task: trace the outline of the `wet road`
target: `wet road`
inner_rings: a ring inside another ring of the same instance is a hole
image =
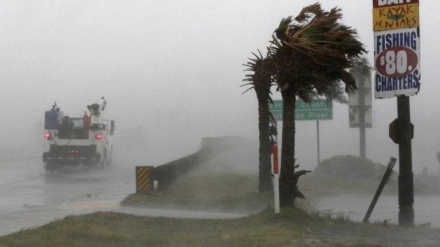
[[[84,167],[78,167],[58,170],[51,173],[46,173],[39,157],[24,159],[18,159],[7,161],[0,161],[0,236],[28,228],[39,226],[54,220],[63,218],[68,215],[84,214],[99,211],[111,211],[127,213],[138,215],[197,218],[233,218],[245,216],[240,214],[212,213],[158,209],[132,208],[120,207],[119,202],[129,195],[135,192],[135,167],[122,167],[116,163],[105,169],[92,169]]]
[[[0,235],[2,235],[25,228],[41,225],[53,220],[62,218],[67,215],[88,213],[93,211],[119,209],[119,201],[135,191],[134,178],[134,169],[120,168],[115,165],[104,170],[79,167],[72,169],[63,169],[55,171],[49,174],[44,171],[39,157],[24,159],[16,159],[0,163],[1,172],[0,177]]]

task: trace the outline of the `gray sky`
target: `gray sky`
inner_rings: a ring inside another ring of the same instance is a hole
[[[117,0],[0,0],[0,77],[2,88],[0,92],[0,110],[3,115],[0,132],[0,147],[21,147],[42,146],[43,114],[55,100],[67,115],[81,115],[88,105],[105,96],[107,100],[106,117],[117,121],[117,137],[125,146],[140,145],[147,150],[168,149],[173,157],[193,151],[198,148],[200,138],[206,136],[239,135],[257,139],[257,102],[253,91],[242,95],[244,88],[239,87],[245,74],[243,65],[256,49],[264,50],[281,18],[291,15],[296,16],[301,8],[317,1],[271,0],[214,1],[178,0],[165,1]],[[438,45],[440,36],[436,26],[439,22],[436,11],[440,9],[440,1],[431,0],[420,3],[421,25],[421,62],[422,84],[419,95],[411,97],[411,112],[415,130],[413,145],[414,170],[420,170],[424,166],[437,170],[438,164],[435,155],[440,149],[439,107],[437,98],[440,88],[436,83],[440,78]],[[335,104],[333,121],[321,121],[321,159],[340,154],[358,155],[358,129],[348,129],[348,106]],[[397,156],[397,146],[388,137],[388,124],[397,116],[395,99],[373,100],[373,129],[367,130],[367,156],[374,161],[386,163],[390,156]],[[344,22],[357,30],[360,38],[370,52],[367,57],[373,63],[372,0],[349,0],[333,1],[320,1],[325,9],[337,6],[343,8]],[[316,122],[299,122],[297,132],[297,162],[312,169],[316,164]],[[129,136],[134,142],[126,142]],[[146,153],[153,156],[154,152]]]

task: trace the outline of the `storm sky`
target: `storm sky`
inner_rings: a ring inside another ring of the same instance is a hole
[[[148,150],[167,150],[169,155],[155,161],[159,162],[197,150],[202,137],[237,135],[258,140],[256,94],[251,91],[243,95],[244,88],[239,88],[245,75],[243,63],[258,49],[264,52],[269,43],[272,33],[283,17],[296,16],[302,8],[317,1],[271,0],[212,1],[180,0],[160,1],[122,0],[0,0],[0,111],[2,115],[0,134],[0,147],[21,147],[29,149],[43,144],[43,114],[56,102],[66,115],[82,115],[87,105],[94,103],[104,96],[107,101],[106,118],[115,119],[117,128],[115,142],[126,148],[133,146],[146,150],[145,155],[154,156],[154,152]],[[440,37],[438,30],[440,1],[420,2],[421,28],[421,90],[419,95],[411,97],[411,117],[416,130],[413,145],[413,165],[416,172],[425,167],[437,173],[439,164],[435,156],[440,149],[440,107],[438,102],[440,73],[438,60]],[[348,106],[334,103],[333,121],[320,121],[321,159],[341,154],[359,155],[359,130],[348,128]],[[376,162],[386,163],[390,156],[398,157],[397,146],[388,138],[388,124],[397,117],[396,99],[373,100],[373,128],[367,130],[367,157]],[[345,23],[358,31],[359,37],[369,52],[366,56],[373,65],[372,0],[322,0],[321,4],[325,10],[338,6],[342,8]],[[316,167],[316,122],[297,122],[297,160],[304,168]],[[276,91],[273,98],[282,98]]]

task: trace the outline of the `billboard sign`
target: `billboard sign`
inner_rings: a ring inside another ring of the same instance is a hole
[[[381,31],[386,30],[406,28],[417,27],[419,26],[419,0],[373,0],[373,31]]]
[[[273,100],[273,103],[269,103],[269,109],[272,114],[273,114],[274,118],[278,121],[282,121],[283,119],[283,101],[281,100]]]
[[[349,114],[349,128],[357,128],[361,127],[361,125],[367,128],[372,128],[372,94],[371,81],[371,77],[369,74],[368,78],[363,78],[363,76],[357,73],[353,75],[356,79],[356,84],[359,89],[348,94]],[[361,110],[364,114],[363,125],[361,122]]]
[[[375,68],[376,72],[374,82],[375,98],[392,98],[399,95],[411,96],[417,94],[420,88],[420,61],[419,0],[373,0],[373,17]]]
[[[374,32],[374,42],[375,68],[376,72],[374,82],[375,98],[391,98],[397,95],[402,95],[411,96],[419,92],[420,84],[420,37],[418,28],[407,28],[405,29],[396,29],[378,32]]]

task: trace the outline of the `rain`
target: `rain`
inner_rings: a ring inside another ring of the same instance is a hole
[[[1,0],[0,5],[0,86],[0,111],[3,115],[0,127],[0,157],[40,157],[44,149],[44,113],[55,103],[68,115],[81,116],[88,106],[105,97],[107,104],[104,117],[116,121],[114,141],[115,157],[121,167],[131,171],[138,165],[156,166],[198,151],[203,137],[238,136],[258,142],[258,114],[257,101],[253,90],[243,94],[244,63],[258,50],[265,51],[281,18],[296,14],[305,6],[317,2],[311,0],[213,1],[179,0],[164,1],[76,0]],[[421,88],[419,94],[411,97],[411,120],[415,127],[413,143],[413,173],[421,173],[425,168],[434,175],[440,171],[436,154],[440,149],[439,133],[440,105],[436,103],[440,89],[436,83],[440,78],[439,50],[436,46],[440,41],[437,26],[439,19],[436,11],[440,8],[440,1],[425,1],[420,4],[421,42]],[[339,155],[359,155],[359,130],[349,127],[348,105],[334,102],[332,120],[320,120],[320,160]],[[366,157],[374,162],[386,163],[391,156],[398,156],[398,147],[388,136],[389,125],[397,116],[397,101],[392,99],[372,99],[372,127],[366,130]],[[322,8],[342,7],[343,22],[357,30],[360,39],[368,49],[367,59],[374,65],[374,50],[371,1],[321,0]],[[296,157],[302,168],[312,170],[317,167],[317,130],[315,121],[298,121],[296,133]],[[44,171],[42,163],[31,169],[36,172]],[[273,99],[281,99],[279,92],[274,88]]]

